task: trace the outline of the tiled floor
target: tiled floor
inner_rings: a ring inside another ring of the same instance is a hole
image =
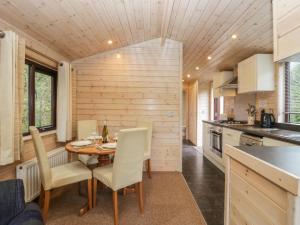
[[[223,225],[224,209],[224,180],[225,178],[223,173],[209,161],[205,158],[201,152],[196,150],[192,145],[188,143],[183,143],[183,174],[199,206],[208,225]]]

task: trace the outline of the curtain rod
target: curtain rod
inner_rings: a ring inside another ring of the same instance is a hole
[[[33,52],[34,52],[46,58],[55,63],[59,64],[60,63],[56,60],[38,51],[30,47],[26,46],[26,48]]]

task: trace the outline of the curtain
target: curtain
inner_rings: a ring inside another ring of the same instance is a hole
[[[72,139],[72,76],[70,64],[67,62],[61,62],[59,65],[58,71],[58,75],[57,98],[57,141],[60,142],[65,142]]]
[[[5,31],[5,36],[0,39],[0,100],[1,104],[0,111],[0,165],[6,165],[12,163],[17,160],[20,160],[20,156],[23,142],[22,141],[22,122],[23,100],[23,76],[25,61],[25,43],[24,39],[20,39],[13,31]]]

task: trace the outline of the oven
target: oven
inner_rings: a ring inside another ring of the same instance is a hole
[[[222,158],[222,128],[220,127],[212,127],[210,130],[210,146],[212,151],[217,155]]]

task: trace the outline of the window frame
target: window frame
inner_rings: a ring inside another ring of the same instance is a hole
[[[28,59],[25,59],[25,64],[29,66],[28,69],[28,108],[29,106],[28,113],[28,125],[31,126],[35,126],[35,73],[38,72],[42,73],[51,77],[52,82],[51,95],[51,104],[52,112],[51,110],[52,118],[51,124],[52,125],[48,126],[37,127],[40,132],[45,132],[53,130],[55,130],[57,121],[56,122],[57,102],[57,71],[46,67],[42,65]],[[22,134],[25,136],[30,135],[29,131]]]
[[[298,123],[291,122],[290,116],[294,114],[300,114],[300,113],[291,112],[290,107],[290,87],[291,81],[290,72],[290,62],[285,62],[284,65],[284,76],[285,74],[284,81],[284,123],[299,126],[300,124]]]

